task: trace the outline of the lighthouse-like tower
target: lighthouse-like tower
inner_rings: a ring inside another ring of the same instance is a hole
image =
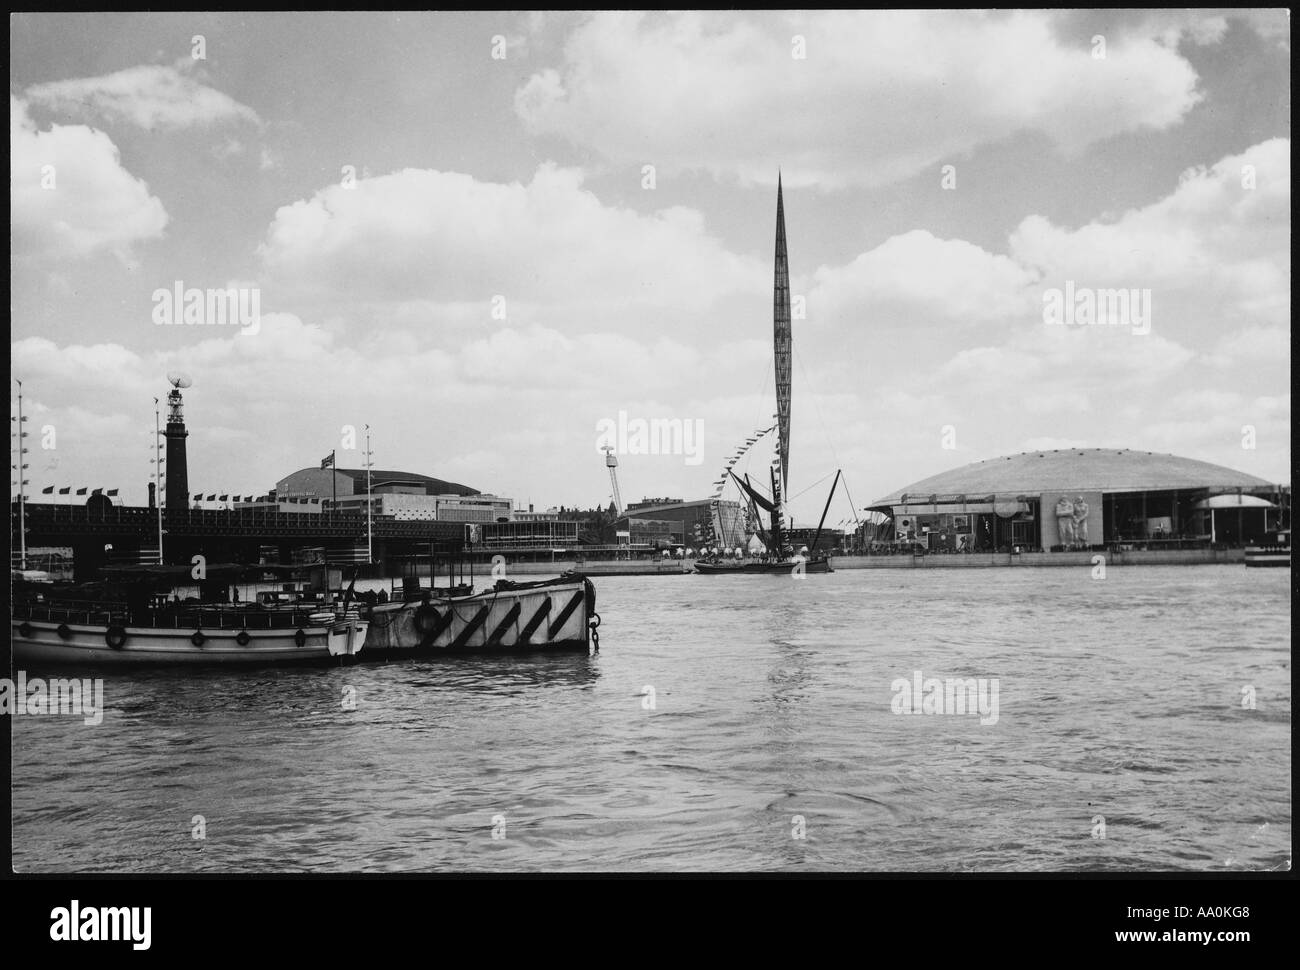
[[[167,397],[167,420],[164,434],[166,445],[165,507],[169,510],[183,510],[188,508],[189,495],[185,438],[189,436],[184,423],[181,388],[191,386],[190,378],[180,374],[169,374],[168,377],[173,386]]]

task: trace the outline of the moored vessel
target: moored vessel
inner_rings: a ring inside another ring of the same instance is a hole
[[[11,631],[15,665],[73,664],[297,664],[328,663],[355,657],[364,646],[368,623],[355,608],[305,600],[296,606],[268,608],[255,603],[225,602],[223,594],[229,581],[248,575],[250,566],[208,566],[197,597],[180,598],[178,590],[190,587],[190,567],[151,566],[105,569],[106,581],[82,585],[15,584]],[[259,575],[266,567],[251,567]]]
[[[589,579],[575,573],[557,578],[524,583],[500,579],[484,591],[424,589],[409,599],[372,606],[369,612],[370,625],[365,644],[365,660],[387,660],[455,653],[587,650],[593,643],[598,650],[600,617],[595,611],[595,588]]]
[[[1247,546],[1244,552],[1244,562],[1247,567],[1291,567],[1290,529],[1286,529],[1268,533],[1262,543]]]

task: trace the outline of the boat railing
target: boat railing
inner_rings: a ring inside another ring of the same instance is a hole
[[[162,627],[223,630],[292,629],[300,627],[317,625],[310,620],[311,613],[304,611],[273,611],[214,609],[202,610],[186,609],[182,610],[168,610],[156,615],[154,626]]]
[[[84,601],[68,600],[59,602],[55,605],[47,603],[15,603],[13,607],[13,615],[15,619],[55,622],[78,623],[89,625],[106,625],[125,615],[127,611],[125,603],[102,601]]]
[[[217,609],[180,609],[131,611],[125,603],[102,601],[67,601],[55,603],[14,603],[13,619],[102,626],[118,623],[137,627],[230,630],[289,629],[317,626],[310,618],[315,611],[273,611]]]

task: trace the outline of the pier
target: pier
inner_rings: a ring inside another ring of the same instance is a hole
[[[296,549],[323,548],[329,563],[366,561],[367,519],[363,513],[338,512],[332,516],[285,513],[266,508],[224,510],[162,509],[163,562],[188,564],[194,555],[204,555],[208,561],[258,563],[266,548],[274,546],[278,563],[291,563]],[[93,579],[100,567],[114,560],[157,561],[159,513],[155,508],[116,506],[106,500],[80,505],[25,503],[26,548],[59,547],[72,548],[74,580]],[[398,557],[429,553],[459,550],[464,539],[465,523],[433,520],[399,520],[376,518],[372,520],[375,562],[382,568]],[[11,548],[18,549],[19,516],[13,503]]]

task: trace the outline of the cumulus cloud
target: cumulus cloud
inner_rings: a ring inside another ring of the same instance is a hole
[[[759,293],[770,270],[754,260],[734,255],[708,233],[698,212],[677,206],[649,215],[606,205],[583,187],[583,173],[544,163],[527,183],[493,184],[460,173],[412,169],[356,181],[352,189],[338,183],[277,211],[259,251],[268,274],[300,294],[345,294],[349,300],[397,303],[425,300],[444,305],[463,304],[482,321],[494,296],[504,296],[506,319],[514,322],[516,309],[543,303],[625,310],[636,305],[701,309],[736,291]]]
[[[596,13],[571,33],[560,65],[538,71],[516,92],[515,111],[532,132],[560,136],[622,164],[654,163],[664,170],[696,170],[744,183],[774,183],[779,162],[794,185],[886,184],[1025,129],[1041,130],[1066,152],[1141,127],[1166,128],[1180,121],[1201,97],[1193,67],[1154,31],[1130,32],[1109,39],[1105,59],[1094,58],[1090,35],[1062,36],[1046,12],[831,11],[812,14],[676,13],[672,14]]]
[[[601,469],[594,451],[597,421],[622,407],[646,416],[698,417],[698,403],[628,391],[627,373],[609,362],[660,362],[689,374],[704,364],[693,349],[651,334],[639,340],[609,335],[578,339],[541,327],[472,335],[453,346],[411,345],[378,340],[342,346],[325,330],[290,313],[269,312],[256,336],[241,336],[231,328],[159,327],[153,347],[140,352],[115,344],[58,344],[41,336],[21,339],[12,346],[13,367],[25,376],[31,405],[59,429],[62,480],[120,473],[141,463],[122,461],[123,429],[153,430],[152,398],[165,389],[163,374],[181,368],[195,379],[185,394],[190,431],[189,474],[195,489],[261,489],[329,448],[343,424],[372,424],[380,454],[403,455],[404,464],[436,474],[455,470],[460,479],[483,488],[546,490],[548,494],[572,494],[573,468]],[[541,442],[550,442],[558,457],[543,467],[520,464]],[[72,404],[91,395],[101,404],[93,423]],[[684,471],[681,457],[655,456],[662,469]],[[340,451],[340,465],[360,464],[361,456]],[[135,486],[137,500],[143,497],[143,472],[139,482],[95,482]],[[400,396],[384,397],[375,388],[401,388]],[[292,383],[293,406],[286,407],[286,379]],[[99,434],[106,425],[118,429],[114,435]]]
[[[1038,274],[1007,256],[991,253],[963,240],[941,240],[925,230],[915,230],[893,237],[844,266],[819,268],[814,274],[810,311],[835,318],[851,313],[866,313],[869,320],[906,308],[911,314],[919,310],[943,317],[948,323],[980,325],[1016,317],[1037,309],[1030,293]]]
[[[869,439],[896,457],[902,482],[978,457],[1025,449],[1025,441],[1101,442],[1185,453],[1251,471],[1264,457],[1240,454],[1240,425],[1253,420],[1267,431],[1274,463],[1289,433],[1289,412],[1220,395],[1190,401],[1181,391],[1190,384],[1273,387],[1289,385],[1290,338],[1289,141],[1277,138],[1184,173],[1167,195],[1145,206],[1069,229],[1032,215],[1011,233],[1006,254],[917,231],[896,236],[842,266],[822,267],[813,274],[808,313],[830,316],[838,333],[826,333],[812,320],[795,337],[832,387],[879,381],[880,389],[847,409]],[[1093,288],[1149,288],[1152,292],[1152,332],[1139,336],[1126,326],[1047,327],[1042,314],[1044,290],[1069,281]],[[938,428],[950,424],[957,428],[958,451],[940,453]],[[972,327],[984,337],[972,347]]]
[[[1290,141],[1282,138],[1269,140],[1208,166],[1188,169],[1170,195],[1152,204],[1104,221],[1098,220],[1076,229],[1059,228],[1038,215],[1025,219],[1010,237],[1010,256],[1042,277],[1044,287],[1061,287],[1067,279],[1081,286],[1151,288],[1154,326],[1201,337],[1230,325],[1279,326],[1290,321]]]
[[[26,104],[11,95],[11,216],[14,252],[24,257],[79,257],[108,250],[130,264],[133,244],[162,237],[169,217],[161,201],[152,195],[144,181],[130,174],[122,165],[116,145],[106,134],[83,125],[54,125],[41,132],[29,116]]]

